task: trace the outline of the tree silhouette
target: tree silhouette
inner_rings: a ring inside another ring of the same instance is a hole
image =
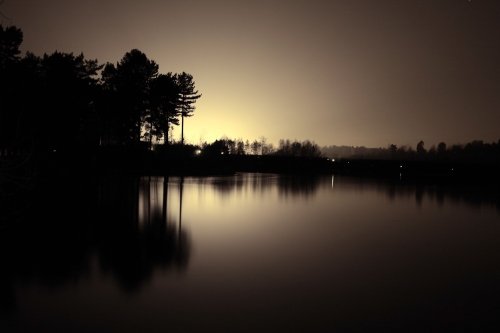
[[[58,150],[62,148],[67,149],[72,145],[97,144],[97,138],[90,133],[94,132],[96,115],[92,107],[94,92],[97,82],[96,76],[101,67],[96,60],[86,60],[83,54],[75,56],[71,53],[54,52],[50,55],[45,54],[41,60],[41,74],[43,85],[42,107],[43,111],[39,120],[43,127],[45,142],[48,148]]]
[[[70,146],[80,146],[95,142],[96,114],[93,105],[95,90],[97,86],[97,73],[100,68],[96,60],[88,60],[81,54],[76,56],[71,53],[56,52],[39,57],[29,52],[21,59],[19,48],[22,41],[22,31],[15,27],[4,28],[0,26],[0,99],[2,104],[0,112],[0,146],[15,154],[31,155],[35,152],[42,153],[64,150],[68,151]]]
[[[202,97],[195,88],[195,83],[193,79],[193,76],[185,72],[183,72],[177,76],[177,80],[180,91],[180,94],[178,104],[178,109],[181,115],[181,143],[184,144],[184,118],[192,116],[195,109],[194,105],[198,98]]]
[[[0,148],[11,149],[16,141],[16,128],[19,121],[19,101],[22,81],[20,79],[19,57],[20,51],[19,49],[23,39],[23,35],[20,29],[13,26],[5,28],[0,24]]]
[[[146,55],[137,49],[134,49],[124,55],[124,56],[116,66],[110,63],[106,64],[102,74],[103,83],[105,90],[109,93],[108,100],[104,103],[105,107],[106,119],[111,122],[114,131],[111,135],[120,143],[130,144],[139,143],[141,136],[142,127],[146,120],[150,111],[149,91],[151,81],[157,77],[158,73],[158,66],[153,60],[149,60]]]
[[[4,27],[0,24],[0,68],[5,69],[7,65],[18,61],[20,52],[19,48],[23,40],[23,34],[21,30],[14,26]]]
[[[282,156],[309,157],[320,157],[321,155],[320,148],[316,143],[306,140],[302,142],[296,141],[290,142],[290,140],[285,140],[281,139],[279,143],[279,147],[275,154]]]
[[[152,136],[154,135],[159,139],[164,138],[165,144],[168,144],[169,138],[169,130],[171,125],[179,125],[179,121],[178,117],[180,113],[177,106],[180,98],[180,90],[177,81],[177,75],[170,73],[165,74],[161,74],[152,81],[150,94],[151,102],[150,127],[150,145]]]
[[[416,147],[417,154],[422,155],[426,153],[426,151],[424,147],[424,141],[420,140],[422,141],[419,141]]]
[[[437,150],[438,154],[443,155],[445,154],[447,146],[446,147],[446,143],[442,142],[440,142],[437,147]]]
[[[257,155],[260,153],[261,153],[262,144],[258,140],[254,140],[251,144],[251,150],[252,154]]]

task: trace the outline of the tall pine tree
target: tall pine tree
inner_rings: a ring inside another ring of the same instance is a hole
[[[203,96],[195,89],[195,83],[193,79],[193,76],[185,72],[180,73],[182,74],[178,74],[177,79],[180,95],[179,93],[178,109],[180,113],[181,117],[181,143],[184,144],[184,118],[192,116],[195,109],[194,105],[199,97]]]

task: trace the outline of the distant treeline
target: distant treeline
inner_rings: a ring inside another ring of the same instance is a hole
[[[182,125],[182,142],[184,136],[183,119],[193,115],[196,100],[201,96],[196,90],[192,75],[185,72],[160,74],[156,63],[139,50],[134,49],[126,53],[118,63],[99,64],[97,60],[86,59],[83,54],[56,52],[39,56],[29,52],[22,57],[19,50],[24,36],[21,30],[13,26],[4,28],[0,26],[0,155],[20,155],[30,153],[43,154],[55,152],[80,151],[104,145],[110,145],[130,147],[149,146],[154,142],[161,141],[168,143],[172,126]]]
[[[203,154],[212,155],[271,155],[282,156],[305,157],[320,157],[321,155],[320,147],[315,143],[308,140],[303,141],[280,140],[277,149],[272,143],[268,143],[266,138],[263,137],[259,140],[255,140],[251,142],[248,140],[236,139],[236,140],[225,138],[217,140],[210,144],[206,143],[201,146]]]
[[[486,143],[481,140],[476,140],[465,144],[456,144],[448,146],[443,141],[436,146],[434,145],[427,150],[423,141],[418,142],[415,149],[410,146],[398,146],[394,144],[390,144],[387,148],[373,148],[346,146],[326,146],[321,148],[322,155],[331,158],[360,159],[399,160],[428,160],[432,161],[436,160],[451,161],[464,161],[486,163],[500,163],[500,141],[491,143]]]

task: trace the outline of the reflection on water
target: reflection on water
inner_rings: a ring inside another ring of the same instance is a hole
[[[222,195],[230,195],[247,191],[254,193],[260,193],[277,190],[280,197],[299,196],[306,197],[314,194],[325,177],[316,175],[306,176],[283,175],[267,174],[257,174],[247,173],[245,174],[238,174],[233,176],[196,178],[195,182],[203,186],[209,185]]]
[[[29,208],[16,223],[3,230],[1,254],[5,272],[2,283],[8,298],[2,298],[3,308],[15,307],[15,294],[11,289],[19,282],[25,283],[32,282],[54,288],[76,283],[92,274],[93,268],[105,275],[111,275],[122,290],[127,292],[136,290],[149,281],[156,271],[174,268],[179,271],[184,271],[189,264],[190,243],[188,235],[181,227],[181,217],[167,214],[167,201],[159,202],[157,195],[159,189],[162,198],[167,198],[169,186],[158,188],[158,181],[145,178],[135,179],[112,179],[90,182],[72,179],[71,182],[57,182],[41,185],[38,191],[23,199],[28,201]]]
[[[442,185],[323,176],[300,177],[265,174],[240,174],[226,177],[155,177],[88,179],[73,178],[40,185],[17,196],[18,205],[2,208],[2,216],[16,217],[1,230],[0,327],[18,331],[213,331],[364,331],[368,330],[399,331],[486,330],[488,326],[499,327],[497,300],[500,296],[500,204],[498,187]]]
[[[358,180],[360,179],[346,177],[338,179],[335,183],[336,190],[355,189],[359,191],[368,190],[373,190],[386,195],[390,200],[414,199],[417,206],[421,206],[425,202],[430,203],[437,203],[440,207],[446,204],[455,205],[467,205],[478,208],[483,207],[496,207],[500,213],[500,188],[498,184],[486,184],[482,183],[474,184],[468,183],[462,184],[446,183],[442,184],[419,182],[409,182],[368,179]],[[334,179],[332,175],[332,187],[333,189]]]

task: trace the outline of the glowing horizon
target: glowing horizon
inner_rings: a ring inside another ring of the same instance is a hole
[[[84,54],[88,58],[115,63],[128,51],[136,47],[159,64],[161,73],[185,71],[193,75],[197,88],[203,95],[197,102],[194,117],[186,120],[185,135],[188,142],[212,141],[223,136],[253,140],[262,137],[275,144],[281,139],[311,140],[321,145],[348,145],[386,148],[389,143],[415,146],[420,139],[431,145],[443,141],[450,144],[468,142],[477,139],[492,142],[500,139],[500,97],[498,93],[500,10],[499,1],[444,0],[438,4],[430,0],[402,4],[394,1],[362,2],[327,1],[247,2],[217,0],[209,4],[196,0],[181,3],[151,0],[142,2],[90,0],[86,2],[51,0],[41,2],[29,0],[6,1],[0,9],[7,18],[2,20],[2,25],[16,25],[24,31],[22,49],[40,55],[57,50]]]

